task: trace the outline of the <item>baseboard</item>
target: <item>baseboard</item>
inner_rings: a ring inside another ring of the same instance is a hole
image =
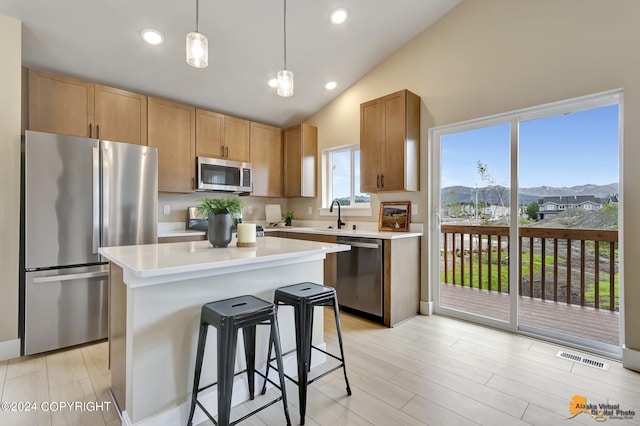
[[[9,341],[0,342],[0,361],[2,361],[14,358],[20,357],[20,348],[21,340],[19,339],[7,340]]]
[[[186,423],[190,408],[190,401],[187,401],[177,407],[152,417],[143,420],[134,424],[130,420],[126,411],[123,410],[121,420],[123,426],[174,426]],[[240,375],[235,379],[232,400],[232,407],[249,400],[249,393],[247,383],[244,375]],[[200,393],[198,399],[214,417],[217,413],[217,391],[215,387],[204,392]],[[284,369],[287,374],[293,377],[297,376],[297,367],[295,352],[283,357]],[[317,366],[325,362],[327,358],[325,354],[318,351],[312,351],[312,357],[311,364],[312,368]],[[208,419],[204,413],[197,407],[193,421],[194,426],[201,423]],[[277,372],[271,369],[269,377],[277,383],[278,379]],[[262,385],[262,377],[256,375],[256,389],[261,389]],[[322,350],[326,350],[326,343],[316,346]],[[287,395],[289,399],[298,397],[296,395]],[[273,387],[269,383],[268,388]],[[261,370],[264,372],[264,365]]]
[[[634,349],[628,348],[623,345],[623,367],[640,373],[640,351]]]
[[[429,302],[424,301],[420,301],[420,314],[429,316],[433,314],[433,302],[429,301]]]

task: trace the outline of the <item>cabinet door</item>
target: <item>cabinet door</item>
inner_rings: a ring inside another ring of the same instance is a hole
[[[306,124],[302,124],[302,150],[301,191],[300,197],[316,197],[317,175],[317,127]]]
[[[195,108],[158,99],[148,97],[148,145],[158,147],[158,187],[160,192],[173,192],[186,193],[194,191],[195,156]]]
[[[84,137],[95,137],[95,132],[93,128],[94,112],[94,85],[91,83],[44,72],[29,70],[29,121],[28,128],[32,130]]]
[[[224,116],[224,140],[225,158],[229,160],[245,162],[250,162],[250,121],[228,116]]]
[[[284,197],[299,197],[301,193],[301,187],[302,181],[301,177],[302,169],[302,133],[301,126],[296,126],[285,130],[284,143]]]
[[[364,103],[360,105],[360,140],[361,162],[360,166],[361,192],[366,193],[374,193],[378,191],[380,182],[382,149],[381,132],[381,101],[378,99]]]
[[[106,140],[143,145],[147,145],[147,97],[139,94],[109,87],[95,84],[95,116],[96,128],[95,137]]]
[[[278,197],[282,197],[282,133],[281,129],[252,122],[250,128],[251,158],[253,178],[253,190],[251,195],[255,196]]]
[[[224,131],[224,115],[206,110],[196,109],[196,155],[201,157],[224,158],[224,149],[223,145]]]
[[[380,179],[380,191],[397,191],[405,189],[405,152],[406,130],[406,91],[401,91],[381,98],[381,103],[382,146],[379,152],[382,165],[380,170],[381,174]]]

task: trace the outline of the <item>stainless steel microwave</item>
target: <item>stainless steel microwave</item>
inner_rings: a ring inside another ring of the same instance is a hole
[[[252,191],[252,167],[250,163],[241,162],[218,159],[203,157],[198,157],[197,162],[197,174],[196,191],[221,191],[241,193],[248,193]]]

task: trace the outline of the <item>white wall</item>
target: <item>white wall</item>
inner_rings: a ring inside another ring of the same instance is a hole
[[[21,22],[12,18],[0,15],[0,180],[1,184],[0,189],[0,360],[19,355],[15,350],[18,346],[18,284],[19,222],[20,161],[21,101]]]
[[[429,169],[428,128],[495,114],[617,88],[624,88],[624,135],[622,168],[624,269],[626,346],[640,351],[640,264],[633,255],[640,251],[640,218],[636,213],[640,208],[640,169],[632,163],[640,156],[640,122],[636,118],[640,113],[640,57],[638,53],[640,2],[636,0],[601,1],[596,0],[466,0],[359,81],[307,122],[319,127],[319,149],[359,141],[359,103],[402,89],[407,89],[421,96],[421,191],[416,194],[398,194],[375,197],[372,204],[376,213],[378,200],[403,199],[418,203],[420,214],[413,220],[425,222],[429,187]],[[423,271],[422,300],[430,299],[426,275]],[[428,266],[427,245],[423,243],[422,260],[423,270]]]

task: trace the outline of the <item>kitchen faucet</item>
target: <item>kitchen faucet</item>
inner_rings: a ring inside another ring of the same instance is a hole
[[[333,200],[330,206],[330,212],[333,212],[333,207],[335,203],[338,207],[338,214],[337,225],[337,229],[341,229],[342,226],[346,224],[345,223],[341,221],[341,206],[337,199],[335,200]]]

